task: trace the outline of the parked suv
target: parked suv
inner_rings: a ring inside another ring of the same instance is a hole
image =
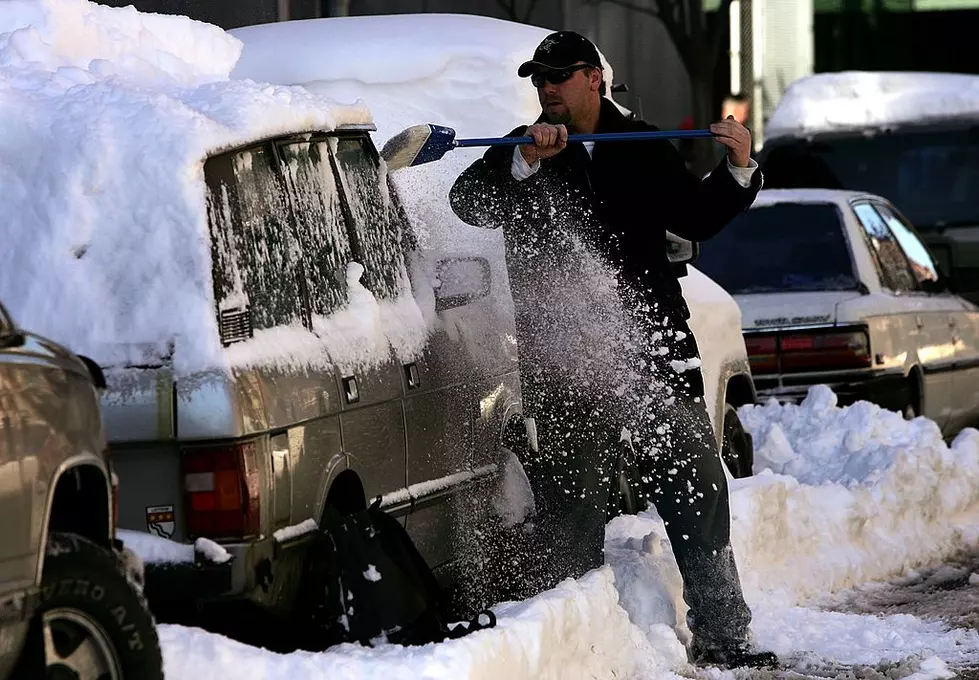
[[[503,259],[476,248],[454,253],[420,248],[395,191],[390,191],[365,119],[328,132],[281,135],[203,158],[202,191],[207,197],[212,269],[209,283],[222,347],[231,370],[203,371],[175,380],[170,356],[109,368],[103,408],[114,465],[122,482],[120,526],[186,545],[202,537],[219,543],[233,559],[219,560],[199,551],[194,564],[147,564],[147,588],[154,606],[181,598],[195,602],[244,600],[282,615],[313,604],[297,595],[305,589],[302,573],[324,566],[308,563],[308,547],[329,505],[345,513],[364,507],[366,499],[382,496],[382,508],[401,519],[427,561],[440,576],[451,577],[463,542],[473,539],[471,518],[487,509],[506,454],[501,441],[523,432],[513,326]],[[369,347],[378,336],[362,325],[387,323],[410,334],[395,346]],[[279,351],[292,332],[303,339],[306,364]]]
[[[139,589],[143,574],[138,562],[114,537],[112,476],[100,416],[97,387],[105,387],[101,371],[95,364],[44,338],[19,330],[0,304],[0,487],[4,489],[0,506],[4,518],[0,538],[0,633],[4,641],[0,654],[0,678],[66,677],[162,679],[162,660],[154,623]]]

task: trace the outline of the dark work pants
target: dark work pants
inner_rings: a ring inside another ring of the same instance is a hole
[[[725,646],[746,641],[751,614],[743,598],[739,577],[730,543],[730,515],[727,483],[703,396],[703,384],[700,369],[676,372],[669,361],[697,357],[697,346],[686,324],[673,324],[670,354],[652,356],[653,374],[661,384],[652,403],[645,404],[639,412],[623,413],[629,404],[578,393],[553,376],[524,370],[525,411],[537,420],[540,454],[529,458],[526,468],[537,498],[536,543],[534,551],[538,558],[536,588],[545,588],[566,577],[577,577],[603,563],[604,530],[609,492],[623,424],[631,433],[644,499],[653,503],[665,526],[684,584],[684,598],[689,606],[688,624],[702,645]],[[682,339],[675,339],[676,329],[681,331]]]

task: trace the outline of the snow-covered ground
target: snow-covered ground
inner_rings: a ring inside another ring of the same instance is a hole
[[[947,447],[934,423],[923,418],[910,421],[865,402],[839,409],[829,388],[815,387],[802,405],[744,406],[739,413],[757,442],[756,476],[732,482],[733,539],[747,598],[754,612],[752,628],[756,641],[799,669],[893,662],[888,674],[920,680],[952,676],[948,665],[979,664],[979,633],[904,614],[885,616],[828,611],[812,604],[831,592],[908,573],[949,556],[979,540],[979,431],[965,430]],[[664,678],[705,674],[687,665],[682,643],[687,637],[680,579],[661,521],[653,511],[614,519],[606,529],[607,566],[523,602],[498,605],[499,627],[453,641],[418,648],[341,646],[323,653],[274,654],[195,629],[169,625],[161,627],[168,678],[386,678]]]

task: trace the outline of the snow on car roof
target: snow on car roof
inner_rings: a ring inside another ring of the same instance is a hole
[[[0,19],[0,195],[5,214],[0,233],[0,296],[18,325],[65,344],[107,366],[141,358],[140,347],[157,356],[170,340],[175,342],[174,367],[178,373],[225,365],[215,318],[202,162],[209,152],[284,133],[371,122],[371,116],[363,105],[341,105],[305,90],[228,78],[241,52],[241,43],[218,27],[177,16],[140,13],[133,8],[113,8],[82,0],[18,0],[5,3]]]
[[[766,139],[790,136],[804,136],[815,133],[859,129],[869,127],[884,127],[910,123],[963,118],[979,118],[979,76],[962,74],[916,72],[848,72],[817,74],[800,79],[789,86],[765,126]]]
[[[281,84],[297,84],[340,101],[364,101],[374,114],[381,143],[409,125],[431,122],[454,127],[460,136],[497,136],[541,114],[536,90],[516,73],[519,65],[530,57],[550,29],[478,15],[424,13],[315,19],[271,23],[235,29],[229,32],[244,43],[243,53],[231,76]],[[602,54],[606,82],[613,83],[614,72]]]

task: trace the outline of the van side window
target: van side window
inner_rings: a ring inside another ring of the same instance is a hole
[[[402,245],[403,226],[389,200],[387,179],[382,175],[379,165],[364,137],[338,137],[335,155],[353,226],[355,259],[365,267],[364,284],[378,299],[394,299],[408,286]]]
[[[881,216],[870,203],[862,202],[852,206],[863,228],[872,254],[879,264],[883,285],[894,292],[905,292],[919,290],[918,282],[912,273],[907,259],[899,244]]]
[[[284,182],[276,170],[274,152],[269,144],[211,157],[205,164],[205,177],[208,189],[207,206],[211,234],[214,292],[218,308],[222,310],[250,304],[253,328],[260,329],[305,322],[300,285],[302,276],[296,256],[297,249]]]
[[[325,138],[315,140],[283,144],[279,146],[283,167],[283,174],[289,187],[294,209],[300,253],[304,263],[310,308],[313,314],[326,316],[340,309],[346,301],[346,266],[352,259],[351,246],[335,174],[330,159],[329,144]]]

